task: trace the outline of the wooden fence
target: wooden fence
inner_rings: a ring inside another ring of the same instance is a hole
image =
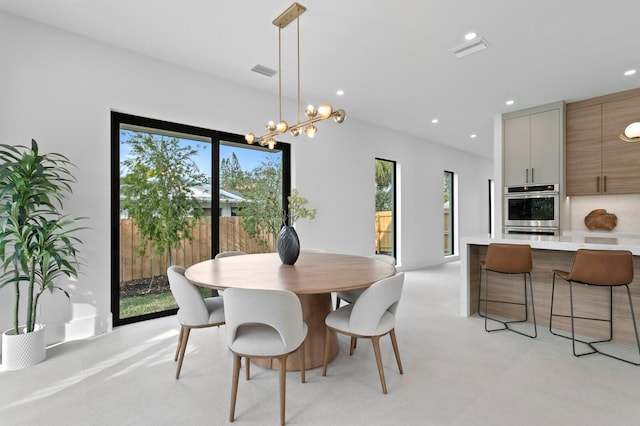
[[[393,228],[392,230],[393,219],[391,211],[377,211],[375,219],[375,247],[376,253],[393,253]]]
[[[134,223],[133,219],[120,219],[120,271],[119,282],[125,282],[165,274],[168,266],[168,255],[154,256],[150,255],[151,249],[143,256],[139,256],[136,252],[136,248],[140,240],[140,236]],[[276,248],[271,243],[265,248],[260,246],[257,241],[251,239],[242,227],[242,217],[219,217],[219,252],[240,250],[249,253],[275,252]],[[191,242],[185,240],[181,248],[172,250],[173,264],[189,266],[204,260],[210,259],[212,251],[211,238],[211,216],[200,221],[193,231],[193,238]],[[375,223],[376,229],[375,248],[377,253],[391,252],[393,239],[391,212],[376,212],[376,218]]]
[[[136,252],[136,248],[140,240],[140,236],[134,223],[133,219],[120,219],[120,282],[125,282],[137,279],[146,278],[157,275],[164,275],[168,266],[168,255],[155,256],[151,255],[152,251],[148,248],[147,253],[143,256],[139,256]],[[193,241],[184,240],[181,248],[172,250],[173,264],[188,266],[211,258],[212,249],[211,240],[211,216],[200,221],[193,230]],[[271,252],[276,251],[271,243],[266,249],[262,247],[245,232],[242,226],[240,217],[219,217],[220,246],[219,251],[231,251],[238,250],[250,253]]]

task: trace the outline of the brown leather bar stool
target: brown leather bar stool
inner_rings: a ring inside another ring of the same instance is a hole
[[[573,354],[577,357],[597,353],[616,359],[636,365],[640,364],[611,354],[605,353],[593,345],[600,343],[611,342],[613,335],[613,288],[621,286],[626,287],[637,346],[640,356],[640,343],[630,291],[628,284],[633,281],[634,271],[632,252],[620,250],[599,250],[581,249],[576,252],[572,266],[571,271],[553,270],[549,331],[555,335],[572,340]],[[604,318],[574,316],[573,283],[607,288],[609,295],[609,318]],[[594,341],[588,341],[577,339],[575,335],[574,319],[604,322],[609,323],[609,335],[606,339]],[[570,315],[557,314],[553,312],[554,306],[555,282],[556,275],[569,283],[570,309]],[[566,336],[552,331],[553,317],[560,317],[571,318],[571,336]],[[592,351],[578,354],[576,350],[576,341],[586,344]]]
[[[533,268],[531,246],[524,244],[514,244],[492,243],[489,244],[485,261],[480,262],[481,267],[484,271],[485,278],[484,299],[482,297],[482,272],[480,275],[480,281],[478,293],[478,314],[485,318],[485,330],[488,332],[503,330],[508,330],[532,338],[537,338],[537,332],[531,275],[530,273]],[[516,275],[522,274],[524,279],[524,302],[517,302],[505,300],[492,300],[488,299],[489,277],[489,272]],[[490,317],[488,314],[488,302],[524,306],[524,319],[506,321]],[[528,318],[527,277],[528,279],[531,298],[532,315],[533,323],[533,335],[527,334],[510,327],[509,324],[527,322]],[[487,324],[488,320],[499,322],[503,324],[503,328],[489,329]],[[484,316],[480,310],[480,304],[484,300]]]

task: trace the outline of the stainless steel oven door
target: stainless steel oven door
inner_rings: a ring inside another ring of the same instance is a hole
[[[559,195],[557,192],[540,191],[542,192],[515,193],[505,194],[504,201],[504,227],[510,227],[554,228],[559,229],[560,216]]]

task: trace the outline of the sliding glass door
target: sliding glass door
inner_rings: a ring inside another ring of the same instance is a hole
[[[177,307],[169,289],[166,273],[168,265],[188,266],[213,257],[220,251],[240,250],[252,253],[274,251],[273,231],[265,226],[267,214],[277,210],[278,223],[272,221],[278,232],[284,197],[289,196],[289,145],[280,143],[274,150],[246,145],[243,136],[113,112],[112,117],[112,309],[114,325],[118,325],[175,313]]]

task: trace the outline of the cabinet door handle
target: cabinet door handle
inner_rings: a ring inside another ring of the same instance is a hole
[[[534,168],[531,168],[531,183],[535,183],[534,172]]]
[[[600,192],[600,176],[597,176],[597,179],[596,192]]]
[[[527,167],[526,172],[525,179],[525,183],[529,183],[529,170]]]
[[[603,179],[603,192],[607,192],[606,186],[607,180],[607,176],[605,175]]]

